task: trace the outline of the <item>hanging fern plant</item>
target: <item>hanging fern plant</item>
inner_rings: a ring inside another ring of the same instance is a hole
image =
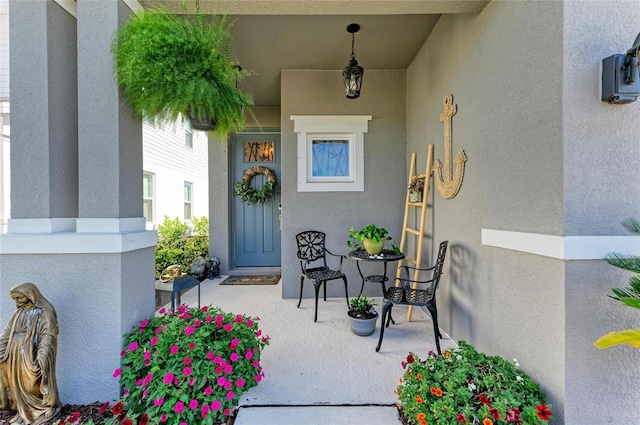
[[[164,121],[172,121],[191,116],[196,121],[216,121],[215,132],[224,135],[230,132],[238,132],[245,126],[244,112],[254,105],[252,97],[237,88],[237,82],[252,73],[242,69],[231,58],[231,24],[225,16],[212,17],[211,23],[202,16],[196,2],[196,15],[175,15],[163,9],[149,10],[138,16],[134,16],[118,30],[111,45],[115,60],[115,71],[117,78],[134,113],[142,117]]]

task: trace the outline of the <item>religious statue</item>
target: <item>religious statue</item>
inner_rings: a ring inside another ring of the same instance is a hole
[[[38,425],[55,418],[59,415],[61,406],[59,399],[55,372],[58,326],[55,309],[42,295],[36,285],[29,283],[23,283],[13,287],[9,292],[17,307],[6,327],[0,335],[0,409],[8,409],[17,410],[17,414],[9,423],[17,425]]]

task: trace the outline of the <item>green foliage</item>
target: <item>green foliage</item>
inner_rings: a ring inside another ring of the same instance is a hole
[[[270,200],[274,194],[278,192],[279,184],[277,180],[267,180],[258,192],[250,186],[245,186],[243,180],[239,179],[234,186],[235,194],[240,197],[242,201],[252,205],[262,204]]]
[[[260,356],[263,349],[269,342],[269,338],[261,335],[256,318],[224,312],[216,307],[189,308],[183,304],[176,312],[160,310],[161,315],[143,321],[125,336],[122,358],[122,368],[115,371],[114,377],[119,377],[124,394],[113,408],[114,416],[107,420],[107,425],[125,422],[126,418],[154,424],[178,425],[182,423],[209,425],[221,423],[237,409],[240,397],[248,389],[258,384],[264,375],[260,363]]]
[[[350,232],[349,236],[351,238],[347,241],[347,245],[352,248],[357,249],[363,249],[361,244],[365,238],[370,239],[373,241],[378,242],[389,233],[385,228],[380,228],[373,224],[369,224],[360,230],[355,230],[353,226],[349,229]]]
[[[409,424],[420,425],[482,424],[486,425],[497,424],[523,424],[532,425],[547,424],[551,415],[550,406],[545,404],[545,396],[534,382],[519,368],[515,358],[513,364],[497,356],[488,356],[477,351],[464,341],[459,341],[459,348],[446,350],[443,355],[429,354],[426,360],[422,361],[411,352],[402,363],[406,370],[396,391],[402,406],[403,415]]]
[[[597,348],[607,348],[615,345],[626,344],[635,348],[640,348],[640,329],[633,330],[615,331],[601,337],[593,343]],[[625,306],[640,309],[640,276],[630,276],[629,282],[630,286],[622,288],[612,288],[613,295],[607,295],[610,297],[621,302]],[[605,256],[604,260],[616,267],[634,273],[640,273],[640,257],[636,256],[617,253],[610,253]],[[640,235],[640,221],[630,218],[622,222],[623,227],[632,234]]]
[[[224,135],[230,132],[238,132],[245,126],[244,111],[254,105],[251,96],[238,89],[237,82],[252,73],[241,69],[231,58],[231,23],[224,17],[214,17],[210,22],[198,13],[194,15],[176,15],[162,9],[145,11],[140,17],[134,15],[116,32],[111,48],[115,58],[115,72],[134,113],[142,117],[167,121],[174,121],[181,117],[193,116],[199,119],[214,118],[217,124],[215,132]]]
[[[349,300],[349,305],[352,310],[360,317],[369,317],[375,309],[375,304],[374,300],[370,299],[365,296],[358,296],[357,298],[353,298]]]
[[[155,268],[156,280],[160,277],[161,272],[171,265],[178,264],[182,266],[183,272],[189,272],[194,261],[197,257],[208,258],[209,244],[208,228],[209,226],[207,217],[196,218],[192,218],[193,228],[192,232],[188,225],[177,218],[171,219],[165,216],[163,223],[158,226],[158,241],[155,252]]]

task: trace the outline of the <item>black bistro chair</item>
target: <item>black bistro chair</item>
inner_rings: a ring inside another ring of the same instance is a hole
[[[389,326],[389,322],[392,321],[391,314],[393,305],[405,305],[421,307],[426,307],[429,311],[432,317],[434,329],[435,340],[438,354],[441,354],[439,339],[442,338],[438,325],[436,299],[436,292],[444,264],[448,241],[444,241],[440,243],[439,250],[435,265],[429,268],[424,268],[418,269],[408,266],[402,266],[404,276],[397,279],[398,286],[388,288],[385,294],[383,303],[380,335],[378,344],[376,348],[377,353],[380,349],[384,334],[384,328]],[[425,271],[431,271],[431,278],[428,280],[410,280],[410,272],[415,272],[415,270]],[[417,284],[416,289],[414,289],[414,284]]]
[[[308,278],[313,283],[315,291],[315,309],[314,322],[317,322],[318,296],[320,287],[324,285],[324,299],[326,302],[326,282],[333,280],[340,279],[344,280],[346,298],[348,307],[348,293],[346,276],[341,271],[342,263],[346,256],[333,254],[325,248],[325,233],[318,231],[305,231],[296,235],[297,247],[298,247],[297,256],[300,260],[301,269],[300,286],[300,296],[298,306],[299,309],[302,299],[304,278]],[[335,270],[327,267],[327,254],[339,258],[339,267]],[[315,263],[315,267],[310,267],[311,263]]]

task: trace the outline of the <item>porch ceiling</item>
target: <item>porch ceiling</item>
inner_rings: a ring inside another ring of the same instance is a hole
[[[232,30],[234,54],[243,68],[251,70],[256,74],[240,82],[240,86],[254,96],[256,106],[280,106],[280,70],[287,69],[339,70],[347,65],[351,50],[351,35],[345,30],[349,23],[358,23],[362,27],[356,35],[355,52],[359,63],[365,70],[364,87],[366,87],[366,70],[406,69],[428,37],[441,15],[445,13],[479,13],[490,0],[389,0],[385,1],[355,0],[348,1],[336,0],[199,0],[204,14],[214,14],[224,10],[234,21]],[[180,0],[137,0],[145,8],[153,8],[163,5],[172,11],[181,12]]]

